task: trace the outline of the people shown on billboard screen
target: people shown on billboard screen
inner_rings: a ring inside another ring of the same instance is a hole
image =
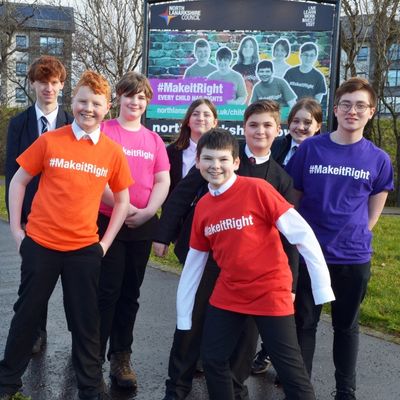
[[[254,86],[250,103],[252,103],[258,100],[274,100],[279,103],[281,107],[291,107],[295,104],[297,96],[284,79],[279,78],[274,75],[274,69],[272,61],[266,60],[261,60],[257,66],[257,75],[261,81]]]
[[[234,97],[228,101],[228,104],[244,104],[246,100],[247,96],[247,92],[244,80],[241,74],[233,70],[230,66],[233,56],[232,52],[229,48],[225,47],[220,47],[217,51],[215,56],[218,70],[208,75],[208,79],[218,81],[224,81],[233,83],[234,87]]]
[[[291,67],[286,61],[286,60],[290,54],[291,50],[289,41],[285,38],[279,38],[273,45],[272,51],[273,59],[272,61],[274,69],[274,75],[277,77],[283,78],[286,71]]]
[[[249,97],[250,96],[254,85],[258,80],[256,73],[256,67],[259,60],[259,49],[258,44],[254,37],[247,36],[242,39],[237,52],[237,62],[233,65],[232,69],[240,73],[244,79],[246,86]]]
[[[184,78],[202,77],[206,77],[213,72],[217,70],[216,66],[209,62],[211,51],[210,46],[207,40],[203,39],[198,39],[194,44],[194,55],[197,61],[194,64],[187,68],[184,74]]]
[[[298,98],[307,97],[305,96],[312,97],[321,102],[323,97],[327,91],[326,83],[323,74],[314,67],[316,61],[318,56],[318,48],[313,42],[306,42],[300,48],[300,64],[287,70],[284,76],[284,78],[289,84],[296,94]]]

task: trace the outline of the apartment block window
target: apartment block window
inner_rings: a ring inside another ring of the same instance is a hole
[[[385,97],[385,101],[389,104],[391,109],[396,113],[399,113],[400,111],[400,97]],[[383,102],[380,102],[380,112],[384,114],[390,114],[389,108],[386,107]]]
[[[27,63],[25,62],[16,62],[16,75],[19,76],[26,76],[27,72]]]
[[[26,35],[16,35],[16,47],[22,49],[26,49],[28,46],[28,39]]]
[[[25,91],[21,88],[16,88],[15,98],[17,103],[25,103],[27,101],[27,97]]]
[[[40,39],[40,45],[41,53],[49,54],[54,55],[62,55],[63,53],[64,42],[63,38],[59,38],[46,36],[41,36]]]
[[[400,44],[392,44],[389,50],[389,56],[392,61],[400,60]]]
[[[365,46],[362,46],[359,51],[357,57],[357,61],[360,62],[364,62],[368,61],[369,52],[369,48]]]
[[[400,86],[400,70],[398,69],[391,69],[388,71],[387,82],[388,80],[388,85],[389,87]]]

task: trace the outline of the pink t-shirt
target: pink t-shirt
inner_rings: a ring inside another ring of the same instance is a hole
[[[130,201],[133,206],[144,209],[147,205],[154,185],[154,175],[159,172],[164,171],[169,171],[170,167],[169,161],[165,145],[159,135],[143,126],[137,131],[130,131],[123,128],[116,119],[102,122],[101,130],[110,138],[121,145],[128,162],[132,176],[134,179],[135,183],[129,187]],[[110,217],[112,210],[110,207],[101,202],[100,212]]]

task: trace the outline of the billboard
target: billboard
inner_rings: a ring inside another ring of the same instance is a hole
[[[329,107],[332,99],[332,88],[336,85],[337,59],[337,2],[332,1],[323,4],[312,1],[254,0],[201,0],[197,1],[149,1],[144,71],[150,80],[154,93],[153,99],[147,110],[145,123],[149,128],[162,135],[172,136],[178,133],[181,120],[191,102],[200,97],[207,97],[217,106],[219,126],[229,129],[235,135],[243,135],[242,122],[243,114],[247,105],[259,99],[273,99],[280,104],[283,127],[290,109],[297,99],[306,96],[315,97],[321,104],[324,111],[324,126],[331,126]]]

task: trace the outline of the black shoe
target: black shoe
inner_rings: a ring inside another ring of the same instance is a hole
[[[347,390],[337,390],[337,391],[333,393],[335,397],[333,398],[336,400],[356,400],[355,391],[351,389]]]
[[[32,348],[32,354],[38,354],[44,347],[47,341],[47,334],[45,331],[41,330],[40,329],[39,335],[36,340]]]
[[[256,355],[253,361],[251,368],[251,373],[256,375],[265,373],[268,369],[270,367],[271,363],[269,356],[265,354],[265,352],[261,349]]]

